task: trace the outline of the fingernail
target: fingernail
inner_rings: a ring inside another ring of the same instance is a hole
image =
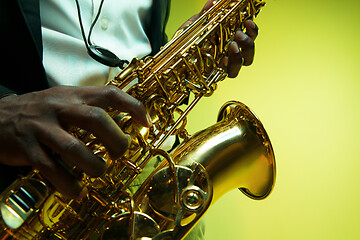
[[[248,26],[252,28],[253,29],[254,29],[256,28],[256,24],[251,20],[247,20],[248,24]]]
[[[226,67],[227,69],[229,62],[229,61],[228,57],[225,57],[223,61],[225,69]]]
[[[242,41],[246,39],[247,37],[247,36],[244,32],[240,31],[238,31],[238,40]]]
[[[149,114],[147,113],[146,115],[148,126],[151,127],[153,126],[152,120]]]
[[[237,43],[234,41],[230,44],[232,45],[231,48],[233,52],[233,53],[237,54],[241,51],[240,50]]]
[[[257,30],[257,26],[254,22],[250,22],[253,24],[251,24],[253,29],[256,30]]]
[[[129,134],[125,134],[125,135],[127,139],[129,144],[128,145],[130,146],[132,142],[132,138]]]
[[[80,193],[76,199],[78,200],[82,200],[83,198],[87,197],[88,191],[89,190],[85,187],[84,186]]]

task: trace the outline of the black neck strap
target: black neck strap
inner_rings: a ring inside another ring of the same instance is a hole
[[[79,21],[81,32],[88,54],[95,60],[107,66],[112,67],[120,67],[118,68],[123,69],[125,68],[124,64],[129,64],[129,61],[119,59],[115,54],[108,50],[100,46],[93,44],[92,44],[90,39],[93,28],[95,25],[100,15],[104,0],[101,0],[99,8],[96,16],[90,27],[89,33],[88,35],[88,39],[86,39],[85,33],[82,21],[81,14],[80,4],[79,4],[78,0],[75,0],[77,7],[77,9]]]

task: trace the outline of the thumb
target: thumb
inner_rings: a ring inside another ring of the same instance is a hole
[[[214,0],[208,0],[205,4],[201,11],[197,14],[196,14],[190,18],[183,24],[182,24],[178,30],[182,30],[186,28],[199,18],[200,16],[212,7]]]
[[[203,8],[200,13],[202,14],[208,10],[213,6],[214,0],[208,0],[205,4]]]

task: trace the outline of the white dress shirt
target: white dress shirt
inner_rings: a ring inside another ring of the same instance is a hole
[[[43,59],[44,65],[49,81],[51,85],[70,85],[74,86],[95,85],[103,85],[110,80],[121,71],[119,68],[110,68],[92,59],[88,54],[81,33],[75,0],[40,0],[40,6],[42,26],[43,48]],[[95,44],[107,49],[111,51],[121,59],[130,61],[132,58],[137,57],[141,58],[151,53],[151,46],[146,34],[146,30],[149,26],[150,20],[150,9],[152,4],[152,0],[105,0],[101,12],[100,16],[91,34],[91,41]],[[86,37],[88,35],[90,26],[98,11],[101,0],[79,0],[81,11],[81,15]]]

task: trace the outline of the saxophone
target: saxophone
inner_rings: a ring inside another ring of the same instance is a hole
[[[225,103],[219,112],[217,123],[191,136],[186,131],[187,115],[203,96],[209,96],[217,89],[217,83],[225,79],[227,75],[218,65],[225,55],[237,29],[244,29],[244,22],[255,17],[265,3],[261,0],[220,0],[214,2],[213,6],[191,25],[173,38],[157,55],[141,60],[134,58],[127,67],[109,83],[123,90],[141,101],[146,107],[154,124],[150,129],[133,124],[130,115],[108,108],[108,113],[132,139],[130,146],[126,153],[119,159],[110,159],[105,148],[94,135],[81,129],[75,128],[70,131],[96,154],[106,160],[108,168],[105,174],[98,178],[91,178],[73,167],[74,174],[78,174],[89,190],[87,196],[81,200],[71,199],[58,193],[35,169],[24,177],[18,179],[0,195],[0,239],[60,239],[65,240],[88,239],[150,239],[159,240],[184,238],[213,202],[229,191],[237,187],[247,196],[253,199],[265,199],[273,189],[275,178],[275,163],[273,150],[268,136],[261,122],[249,108],[240,102],[232,101]],[[170,154],[161,148],[165,142],[174,135],[180,136],[181,142]],[[188,106],[182,103],[189,99]],[[157,167],[153,167],[153,162],[158,162]]]

